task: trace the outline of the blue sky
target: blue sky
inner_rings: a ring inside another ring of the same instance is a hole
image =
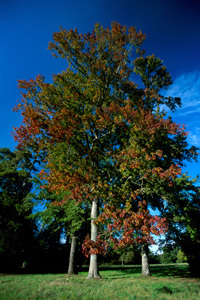
[[[39,74],[45,75],[47,81],[51,81],[51,74],[64,70],[66,65],[64,61],[53,58],[47,49],[48,43],[52,38],[53,32],[58,31],[61,24],[65,29],[75,28],[84,33],[92,30],[96,21],[106,27],[110,26],[111,22],[116,20],[123,25],[130,26],[135,26],[144,33],[146,33],[146,39],[144,46],[148,54],[154,54],[163,60],[171,74],[174,82],[167,92],[167,95],[182,97],[182,108],[172,115],[174,121],[186,125],[189,132],[188,141],[191,145],[200,146],[200,17],[200,2],[193,0],[142,0],[138,1],[132,0],[92,0],[59,0],[55,1],[47,0],[34,1],[14,0],[0,0],[0,100],[1,104],[0,117],[0,147],[10,147],[12,151],[15,146],[11,133],[13,126],[19,126],[22,120],[20,114],[11,111],[20,96],[16,80],[33,78]],[[188,164],[184,170],[194,177],[200,172],[199,163]]]

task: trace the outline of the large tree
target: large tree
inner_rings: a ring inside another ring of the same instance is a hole
[[[113,200],[106,206],[106,210],[100,215],[99,220],[107,225],[109,234],[112,239],[118,233],[120,239],[115,240],[115,246],[125,246],[126,244],[137,243],[142,244],[142,271],[143,275],[150,275],[147,258],[148,258],[148,244],[153,242],[151,233],[159,234],[166,230],[166,219],[160,218],[156,216],[150,216],[148,208],[156,209],[163,213],[167,207],[166,203],[174,208],[175,194],[177,201],[185,189],[184,184],[178,186],[177,182],[185,182],[185,177],[181,169],[184,164],[185,160],[189,160],[196,159],[197,153],[194,147],[189,148],[186,140],[187,136],[184,128],[174,122],[158,109],[154,114],[148,109],[144,109],[138,115],[137,123],[132,122],[130,133],[130,138],[123,150],[118,152],[115,157],[115,163],[119,168],[122,175],[118,187],[114,189],[111,187],[114,200],[116,194],[121,197],[121,202]],[[184,199],[190,204],[190,197]],[[165,218],[168,214],[163,214]]]
[[[54,34],[54,42],[50,44],[50,48],[68,61],[69,67],[66,71],[54,76],[52,84],[46,84],[43,77],[39,76],[34,80],[27,81],[23,80],[19,82],[19,86],[27,91],[23,95],[22,102],[18,105],[18,109],[22,109],[24,120],[22,126],[15,131],[15,137],[19,144],[19,148],[28,146],[37,151],[44,151],[48,154],[49,170],[49,183],[52,189],[58,190],[62,188],[72,191],[70,197],[82,201],[88,197],[92,203],[91,228],[92,240],[96,241],[97,235],[97,229],[93,221],[97,214],[98,203],[100,199],[98,192],[98,185],[103,181],[102,172],[108,176],[105,171],[113,164],[110,158],[112,152],[122,145],[121,138],[127,125],[118,118],[118,109],[122,106],[126,106],[127,92],[137,92],[136,86],[130,80],[131,68],[129,62],[130,54],[135,53],[135,49],[141,44],[144,39],[143,33],[137,33],[135,28],[130,27],[128,34],[126,28],[114,22],[111,29],[104,29],[98,23],[91,34],[80,34],[75,30],[65,30],[61,28],[60,32]],[[97,255],[92,253],[89,277],[99,277],[97,266]],[[58,144],[62,144],[57,160],[52,159],[52,153]]]
[[[151,216],[148,209],[158,209],[161,213],[167,201],[169,206],[174,206],[174,199],[172,195],[176,194],[179,198],[184,189],[184,185],[176,185],[179,181],[183,182],[185,177],[182,173],[182,168],[186,160],[190,161],[197,158],[197,149],[194,147],[189,148],[187,141],[187,135],[183,126],[178,125],[159,108],[159,104],[163,101],[164,97],[160,94],[160,90],[171,83],[170,75],[162,65],[160,60],[153,55],[146,57],[140,57],[134,61],[136,75],[139,74],[144,85],[141,92],[140,105],[137,106],[137,111],[131,106],[132,118],[129,127],[125,147],[116,152],[113,158],[114,163],[118,169],[118,173],[120,180],[117,181],[116,177],[109,183],[110,197],[109,205],[106,205],[104,211],[99,217],[98,222],[102,222],[107,225],[108,229],[107,235],[114,241],[115,247],[123,247],[127,244],[138,243],[142,244],[142,271],[143,275],[150,275],[148,264],[148,244],[153,242],[151,233],[159,234],[166,230],[166,219],[160,218],[156,216]],[[176,104],[180,104],[180,99],[174,99],[170,97],[164,102],[174,111]],[[191,205],[190,198],[187,198],[188,203]]]
[[[67,60],[68,68],[61,73],[53,76],[53,83],[45,83],[44,77],[39,76],[34,80],[27,81],[23,80],[19,81],[19,87],[26,90],[22,94],[22,100],[15,110],[22,110],[23,123],[20,127],[15,129],[15,138],[19,143],[19,147],[28,147],[37,152],[45,153],[49,171],[43,171],[41,175],[48,181],[49,189],[56,192],[71,191],[62,201],[76,200],[91,203],[91,238],[90,265],[88,278],[99,278],[97,263],[97,254],[99,250],[97,236],[98,230],[94,221],[98,215],[98,207],[102,207],[103,203],[116,202],[118,206],[127,204],[136,196],[136,207],[141,200],[146,201],[147,195],[151,200],[151,205],[160,206],[162,201],[154,199],[153,194],[149,192],[149,187],[159,190],[174,173],[180,171],[173,158],[177,140],[178,144],[177,151],[182,150],[180,144],[184,141],[182,131],[169,120],[164,121],[164,115],[159,112],[159,105],[165,104],[173,111],[180,102],[180,98],[163,97],[160,91],[172,83],[170,75],[162,64],[162,61],[154,56],[146,56],[140,48],[145,36],[133,27],[127,28],[115,22],[110,29],[96,24],[93,33],[79,34],[77,30],[66,30],[62,28],[53,35],[54,41],[50,43],[49,48],[56,56]],[[178,137],[172,140],[171,147],[172,153],[167,156],[163,153],[163,148],[167,143],[171,125],[171,132]],[[144,86],[140,87],[135,83],[137,75]],[[165,137],[162,147],[158,146],[161,140],[160,133]],[[128,198],[126,202],[124,196],[127,192],[127,184],[129,188]],[[128,169],[123,161],[127,156]],[[153,177],[151,185],[149,177]],[[145,197],[141,197],[141,193],[145,193]],[[140,192],[137,196],[138,185]],[[154,178],[161,178],[155,182]],[[140,159],[140,150],[142,154]]]

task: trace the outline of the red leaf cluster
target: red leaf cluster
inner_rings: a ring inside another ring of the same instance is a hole
[[[110,241],[114,244],[114,248],[123,247],[127,245],[134,244],[154,244],[154,240],[152,234],[157,235],[164,234],[167,230],[167,223],[165,218],[161,218],[155,215],[155,216],[151,215],[149,211],[146,207],[147,205],[146,201],[140,201],[138,205],[138,211],[136,212],[132,211],[126,207],[123,209],[117,208],[114,206],[105,205],[103,213],[99,216],[96,222],[97,224],[100,223],[107,227],[108,234]]]

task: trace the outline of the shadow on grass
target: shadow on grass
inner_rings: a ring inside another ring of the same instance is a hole
[[[157,277],[172,277],[191,278],[191,275],[189,271],[189,267],[187,264],[181,265],[176,264],[170,265],[172,264],[168,265],[152,265],[151,264],[150,269],[152,276]],[[108,274],[109,279],[126,278],[130,277],[133,275],[141,275],[142,271],[142,269],[140,265],[130,266],[129,264],[128,266],[124,265],[125,266],[115,265],[116,266],[109,265],[105,266],[101,265],[99,268],[99,271],[111,271],[110,276]],[[68,272],[63,272],[63,270],[60,272],[49,270],[46,272],[42,270],[41,272],[31,272],[28,270],[20,270],[22,271],[14,272],[7,272],[0,274],[0,276],[10,275],[25,274],[65,274]],[[88,266],[84,265],[79,271],[80,273],[84,272],[88,272]],[[113,271],[120,271],[115,274]]]
[[[150,266],[150,271],[152,275],[152,276],[159,277],[179,277],[186,278],[191,277],[191,274],[190,274],[188,265],[179,265],[176,264],[172,265],[162,265]],[[121,269],[122,272],[128,275],[129,274],[133,274],[140,273],[141,275],[141,267],[134,267],[130,268],[130,267],[126,269],[125,268]]]
[[[178,265],[174,264],[176,265],[160,266],[162,267],[154,266],[156,267],[151,267],[151,270],[152,274],[155,274],[155,276],[160,277],[164,276],[165,277],[191,277],[191,275],[189,271],[189,266],[187,265]]]
[[[157,292],[163,294],[163,293],[166,294],[171,294],[169,295],[173,294],[173,290],[170,288],[166,286],[162,286],[164,287],[157,289]]]
[[[182,265],[176,264],[163,265],[159,264],[161,265],[150,265],[150,269],[152,276],[159,277],[179,277],[186,278],[191,277],[188,264],[180,264]],[[115,277],[122,278],[124,275],[127,279],[127,276],[136,275],[140,275],[142,271],[142,269],[140,265],[136,265],[130,266],[131,265],[125,266],[117,265],[111,266],[113,265],[109,265],[103,266],[105,265],[100,265],[99,267],[99,271],[118,271],[120,272],[116,274],[110,273],[113,278]],[[80,271],[87,272],[88,270],[88,266],[83,266]]]

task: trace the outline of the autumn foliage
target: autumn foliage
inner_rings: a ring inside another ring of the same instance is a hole
[[[151,234],[158,235],[164,234],[167,230],[167,223],[165,218],[160,218],[156,215],[152,216],[147,208],[147,201],[139,201],[138,205],[138,209],[135,213],[130,207],[118,208],[114,206],[105,205],[103,213],[99,217],[97,221],[103,224],[107,225],[108,233],[109,237],[113,243],[115,248],[120,247],[125,247],[126,245],[137,244],[153,244],[155,243]]]
[[[166,220],[150,214],[149,207],[159,208],[167,198],[176,181],[177,177],[181,175],[181,169],[184,160],[196,154],[187,148],[185,128],[173,122],[160,107],[161,103],[167,105],[171,110],[175,110],[180,104],[180,98],[164,97],[160,91],[172,84],[171,77],[161,60],[153,55],[145,57],[145,52],[140,48],[146,36],[133,27],[127,28],[115,22],[108,29],[96,24],[93,33],[79,34],[77,30],[66,30],[62,28],[52,36],[54,41],[49,44],[49,48],[55,56],[68,60],[68,67],[65,71],[53,76],[53,83],[45,83],[44,77],[40,75],[34,80],[19,80],[19,88],[25,90],[22,94],[22,100],[14,110],[22,111],[23,123],[19,128],[15,128],[14,136],[19,148],[28,147],[37,153],[45,153],[45,167],[40,174],[41,178],[45,180],[49,190],[58,193],[68,191],[62,202],[74,199],[78,202],[84,202],[91,203],[95,199],[99,204],[102,211],[94,223],[107,228],[107,234],[100,233],[95,240],[86,239],[83,248],[86,254],[105,253],[111,241],[116,247],[135,243],[142,244],[154,243],[152,234],[157,235],[164,233],[167,229]],[[137,84],[137,75],[142,85]]]

